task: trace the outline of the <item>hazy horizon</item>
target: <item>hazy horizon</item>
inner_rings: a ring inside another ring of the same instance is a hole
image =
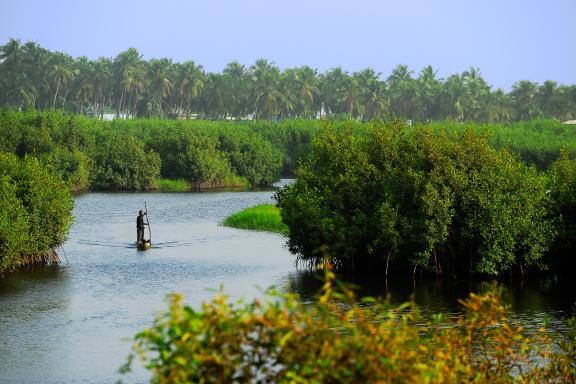
[[[259,57],[272,61],[282,69],[307,65],[322,73],[338,66],[351,73],[370,67],[386,78],[397,65],[405,64],[417,75],[426,65],[432,65],[441,78],[476,67],[491,86],[509,91],[514,82],[525,80],[541,83],[547,79],[563,84],[576,84],[576,2],[568,0],[552,0],[548,2],[514,0],[505,2],[491,0],[475,5],[454,0],[430,1],[409,0],[399,4],[389,2],[361,0],[353,2],[335,1],[306,2],[301,0],[274,4],[261,0],[243,1],[185,1],[167,0],[160,4],[150,1],[121,1],[79,2],[59,0],[49,2],[0,0],[0,44],[4,44],[11,38],[36,42],[47,50],[64,52],[74,57],[85,56],[92,60],[101,57],[113,57],[133,46],[147,59],[167,57],[176,62],[192,60],[209,72],[219,72],[233,60],[250,67]]]

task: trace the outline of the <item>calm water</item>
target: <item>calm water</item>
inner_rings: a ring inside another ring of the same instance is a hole
[[[314,276],[296,270],[293,257],[284,246],[285,240],[279,235],[226,228],[218,225],[227,215],[253,205],[271,202],[272,191],[232,192],[163,194],[93,193],[76,197],[74,213],[76,219],[65,247],[66,257],[61,251],[62,265],[12,275],[0,282],[0,383],[112,383],[121,377],[125,383],[146,382],[149,373],[138,367],[129,375],[122,377],[116,373],[130,351],[130,337],[152,323],[155,314],[166,307],[164,298],[168,292],[183,292],[188,303],[197,306],[212,295],[206,288],[218,288],[221,283],[233,297],[252,297],[260,295],[259,287],[274,285],[301,293],[305,299],[310,299],[319,285]],[[510,284],[509,297],[516,316],[531,324],[535,324],[548,316],[555,327],[561,327],[561,322],[574,302],[574,285],[562,286],[549,279],[529,284]],[[457,300],[478,285],[390,279],[387,286],[380,278],[373,278],[356,281],[365,286],[364,293],[375,295],[390,292],[397,302],[406,300],[413,291],[417,301],[430,311],[453,311],[457,306]],[[135,218],[145,201],[148,205],[152,231],[153,248],[142,253],[131,246],[136,237]]]

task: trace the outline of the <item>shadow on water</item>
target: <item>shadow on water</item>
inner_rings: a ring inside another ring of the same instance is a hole
[[[415,279],[395,276],[389,277],[387,281],[383,276],[367,275],[347,275],[340,278],[356,286],[356,296],[389,297],[392,303],[398,304],[412,300],[424,309],[430,312],[459,312],[463,309],[458,300],[468,297],[470,293],[482,292],[492,281],[480,280],[463,281],[430,277],[419,277]],[[533,314],[555,313],[566,317],[574,313],[574,306],[576,302],[576,285],[564,280],[556,280],[552,277],[542,276],[523,280],[505,279],[493,281],[504,288],[504,301],[509,304],[512,312],[524,317]],[[298,293],[306,301],[312,301],[323,285],[323,274],[315,271],[301,271],[288,276],[286,289],[290,292]]]
[[[69,281],[69,270],[65,263],[62,265],[56,265],[41,267],[36,267],[14,272],[10,274],[3,279],[0,279],[0,302],[5,305],[8,300],[14,299],[14,295],[25,290],[38,295],[43,295],[49,288],[50,292],[62,293],[61,299],[66,297],[66,288]]]

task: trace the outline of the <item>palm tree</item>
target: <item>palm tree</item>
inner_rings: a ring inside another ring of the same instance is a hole
[[[76,100],[75,99],[77,113],[83,113],[85,110],[85,106],[86,102],[93,98],[93,85],[91,82],[91,70],[90,63],[86,57],[81,57],[76,60],[75,64],[78,75],[74,80],[72,86],[72,93]]]
[[[348,107],[346,95],[346,90],[349,86],[350,78],[347,72],[343,71],[341,67],[337,67],[326,72],[321,78],[322,85],[321,90],[324,107],[327,114],[334,115],[342,115],[348,113]]]
[[[116,95],[117,101],[116,116],[119,117],[125,106],[125,95],[131,91],[134,84],[133,77],[137,74],[138,68],[142,66],[141,56],[135,48],[129,48],[129,49],[119,54],[114,61],[112,71],[113,69],[113,73]]]
[[[436,78],[437,72],[430,64],[422,70],[417,80],[418,94],[423,117],[426,119],[437,119],[440,117],[439,104],[439,99],[442,88],[442,83]]]
[[[448,77],[446,81],[443,84],[440,94],[439,101],[441,113],[441,116],[455,120],[460,121],[464,120],[464,109],[463,105],[465,104],[466,90],[463,80],[460,75],[456,74]]]
[[[386,81],[388,90],[390,95],[390,105],[392,112],[398,116],[412,119],[421,118],[421,108],[419,104],[418,91],[418,85],[416,81],[412,76],[413,72],[405,65],[398,65],[392,72]]]
[[[249,108],[250,89],[253,88],[251,83],[252,81],[249,71],[245,66],[235,61],[228,64],[223,71],[223,77],[224,87],[226,88],[225,95],[226,108],[230,115],[237,119],[248,115],[248,114],[254,110]]]
[[[176,90],[175,94],[178,94],[179,102],[176,115],[182,114],[183,103],[185,102],[187,115],[190,116],[192,112],[191,108],[192,104],[192,100],[198,98],[203,88],[205,75],[202,66],[197,65],[192,61],[187,61],[182,64],[176,64],[175,71],[177,73]]]
[[[105,110],[112,105],[113,76],[112,67],[113,65],[111,59],[101,57],[96,61],[90,62],[90,83],[92,84],[93,92],[92,108],[95,115],[99,115],[102,119]]]
[[[480,101],[482,108],[480,112],[476,117],[476,121],[484,121],[489,123],[498,122],[509,120],[511,116],[511,112],[509,100],[506,94],[500,89],[495,90],[497,91],[484,93],[480,97]]]
[[[199,105],[205,117],[214,118],[222,118],[226,116],[225,96],[224,77],[223,75],[212,73],[207,73],[205,83],[200,96]]]
[[[486,100],[489,100],[490,88],[484,80],[479,69],[471,67],[469,70],[463,72],[461,77],[465,88],[465,93],[463,109],[464,109],[464,118],[467,120],[481,120],[480,116],[484,113],[483,110],[484,106],[482,102]]]
[[[23,62],[24,71],[28,82],[33,90],[33,100],[31,104],[37,108],[48,107],[50,100],[49,93],[50,85],[48,81],[49,65],[52,54],[45,49],[40,47],[37,43],[29,42],[24,45],[23,50],[24,55]]]
[[[151,60],[148,66],[148,77],[149,81],[148,90],[152,104],[152,116],[156,115],[164,117],[165,115],[163,104],[164,99],[171,95],[174,85],[172,78],[172,71],[171,73],[172,64],[171,60],[165,58],[157,60],[155,59]]]
[[[557,89],[555,93],[555,100],[553,109],[555,110],[555,115],[554,117],[563,121],[576,119],[576,85],[569,86],[565,85],[560,85]]]
[[[363,71],[352,74],[358,84],[359,94],[359,101],[362,118],[367,120],[385,117],[384,116],[388,113],[388,100],[386,92],[385,84],[379,80],[380,73],[376,73],[373,69],[364,69]]]
[[[536,93],[536,102],[539,108],[546,117],[556,117],[559,115],[560,107],[559,90],[556,82],[552,81],[545,81],[538,89]]]
[[[61,86],[66,90],[66,95],[68,91],[68,85],[70,81],[74,78],[75,72],[71,65],[72,61],[71,57],[60,53],[57,53],[54,58],[54,59],[49,76],[53,83],[56,83],[52,106],[52,108],[56,108],[56,102]],[[64,101],[62,105],[64,106],[66,98],[65,95]]]
[[[527,120],[535,118],[541,115],[541,112],[537,104],[536,96],[538,88],[537,84],[526,80],[522,80],[514,84],[509,95],[512,107],[514,111],[516,120]]]
[[[295,109],[297,107],[298,99],[298,93],[296,87],[295,77],[296,69],[292,68],[288,68],[283,72],[279,74],[279,80],[277,85],[277,89],[280,94],[279,112],[279,116],[281,119],[285,118],[294,117],[296,112]]]
[[[0,68],[2,95],[1,97],[5,99],[4,103],[11,105],[16,105],[20,107],[31,102],[34,97],[34,91],[28,81],[25,71],[23,71],[23,59],[24,53],[19,39],[10,39],[6,45],[0,47]]]
[[[0,48],[0,60],[3,67],[7,69],[11,72],[15,72],[20,70],[23,55],[21,43],[19,39],[10,39],[8,43]]]
[[[278,116],[281,111],[283,100],[283,94],[279,91],[280,81],[280,72],[273,62],[269,62],[264,59],[260,59],[251,67],[251,71],[253,82],[253,90],[252,97],[255,107],[255,118],[260,118],[271,119],[275,116]]]
[[[304,66],[294,70],[292,73],[293,77],[291,79],[294,85],[294,91],[296,98],[294,102],[295,106],[295,112],[299,117],[310,118],[314,118],[321,108],[319,84],[317,70],[313,69],[308,66]]]
[[[146,71],[144,65],[140,65],[130,69],[126,74],[123,84],[127,92],[127,100],[126,105],[127,115],[135,116],[136,112],[137,104],[139,100],[139,97],[148,85],[149,80],[147,77]]]

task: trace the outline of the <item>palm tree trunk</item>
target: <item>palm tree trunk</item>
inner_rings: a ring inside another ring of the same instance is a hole
[[[67,96],[69,92],[68,89],[65,94],[62,106],[63,109],[64,107],[66,102]]]
[[[57,86],[54,97],[53,101],[53,105],[52,108],[55,108],[55,104],[59,89],[60,81],[60,80],[59,78],[57,85]]]
[[[135,94],[133,104],[132,112],[132,116],[135,117],[136,110],[137,106],[138,98],[136,92]]]
[[[116,115],[116,117],[120,117],[120,114],[123,103],[124,95],[125,92],[123,88],[121,95],[121,97],[118,104]]]

